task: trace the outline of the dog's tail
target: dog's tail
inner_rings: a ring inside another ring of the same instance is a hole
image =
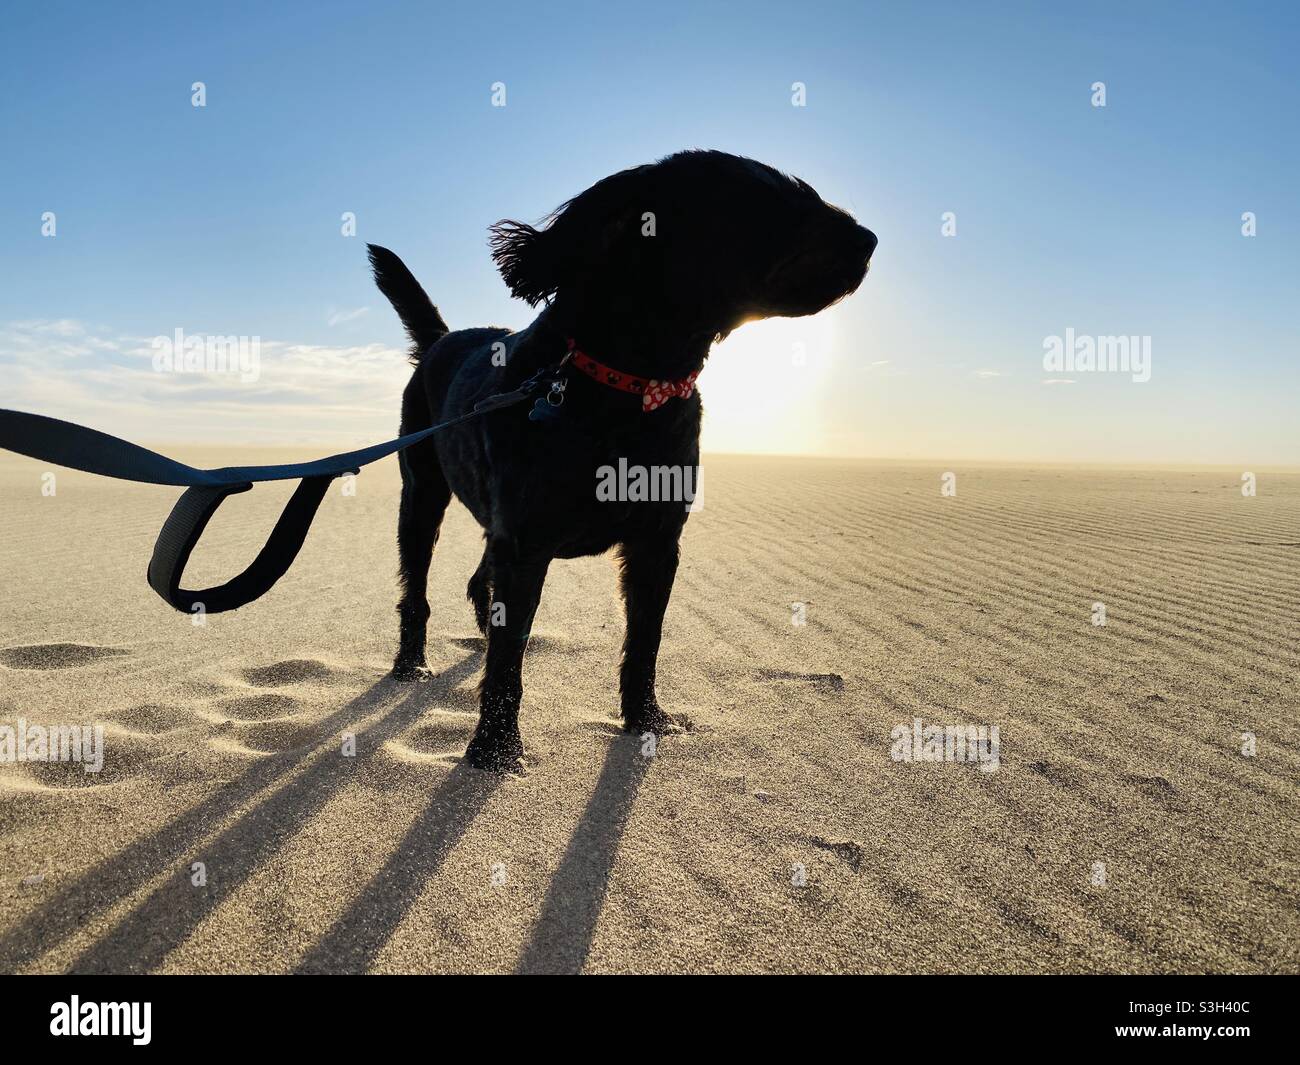
[[[418,363],[421,355],[434,343],[449,332],[448,327],[422,287],[399,257],[384,247],[367,244],[369,259],[376,284],[395,309],[413,346],[411,362]]]

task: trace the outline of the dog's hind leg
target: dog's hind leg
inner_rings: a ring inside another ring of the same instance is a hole
[[[672,535],[625,543],[620,550],[621,583],[626,615],[626,629],[620,675],[621,712],[627,731],[663,734],[673,729],[672,721],[658,705],[655,690],[657,657],[661,640],[663,622],[679,560],[678,531]]]
[[[466,751],[466,760],[478,768],[498,772],[507,772],[517,769],[524,751],[518,725],[518,714],[522,696],[522,662],[550,561],[550,557],[522,557],[502,540],[489,541],[486,556],[489,568],[492,596],[490,606],[485,671],[480,687],[480,718],[475,734]]]
[[[489,605],[491,597],[491,588],[488,553],[487,548],[475,572],[468,583],[466,594],[474,609],[477,627],[483,635],[487,635]]]
[[[425,667],[426,624],[430,613],[427,600],[427,579],[433,551],[451,494],[432,441],[426,440],[402,451],[399,458],[403,482],[398,527],[399,575],[402,591],[398,609],[400,624],[400,641],[392,672],[397,679],[412,679]],[[408,388],[403,401],[402,434],[416,432],[430,425],[426,402],[420,392],[417,378]]]

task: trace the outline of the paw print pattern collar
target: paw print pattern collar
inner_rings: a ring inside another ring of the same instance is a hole
[[[574,339],[568,341],[571,361],[575,367],[602,384],[617,390],[640,395],[642,399],[642,412],[649,412],[655,410],[674,397],[686,399],[693,394],[698,370],[679,380],[650,379],[617,371],[593,359],[577,348]]]

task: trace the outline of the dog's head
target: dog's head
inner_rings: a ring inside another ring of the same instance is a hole
[[[753,160],[715,151],[687,151],[607,177],[560,207],[539,227],[506,220],[492,227],[493,257],[513,294],[533,304],[552,300],[580,316],[591,311],[617,315],[633,326],[652,320],[669,322],[677,335],[723,336],[749,318],[812,315],[854,291],[863,280],[877,241],[846,212],[823,201],[809,184]]]

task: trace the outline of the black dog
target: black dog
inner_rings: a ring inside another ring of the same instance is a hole
[[[402,587],[400,645],[392,673],[410,679],[425,667],[427,573],[445,509],[454,493],[485,529],[486,550],[467,590],[487,645],[479,724],[465,755],[477,767],[508,772],[524,753],[518,726],[523,656],[550,560],[598,554],[618,546],[627,622],[620,679],[622,717],[628,731],[664,733],[672,724],[655,699],[656,661],[687,511],[682,498],[639,501],[597,498],[598,469],[619,466],[695,471],[702,404],[692,385],[713,344],[747,319],[814,314],[854,291],[864,278],[877,239],[842,210],[825,203],[809,185],[752,160],[713,151],[688,151],[607,177],[559,208],[541,228],[505,220],[492,228],[493,257],[513,295],[546,308],[520,333],[491,327],[451,332],[419,284],[393,252],[370,246],[376,283],[398,312],[412,343],[416,371],[403,396],[401,433],[412,433],[471,410],[480,399],[511,390],[565,357],[563,406],[525,404],[488,413],[401,452],[403,483],[398,533]]]

